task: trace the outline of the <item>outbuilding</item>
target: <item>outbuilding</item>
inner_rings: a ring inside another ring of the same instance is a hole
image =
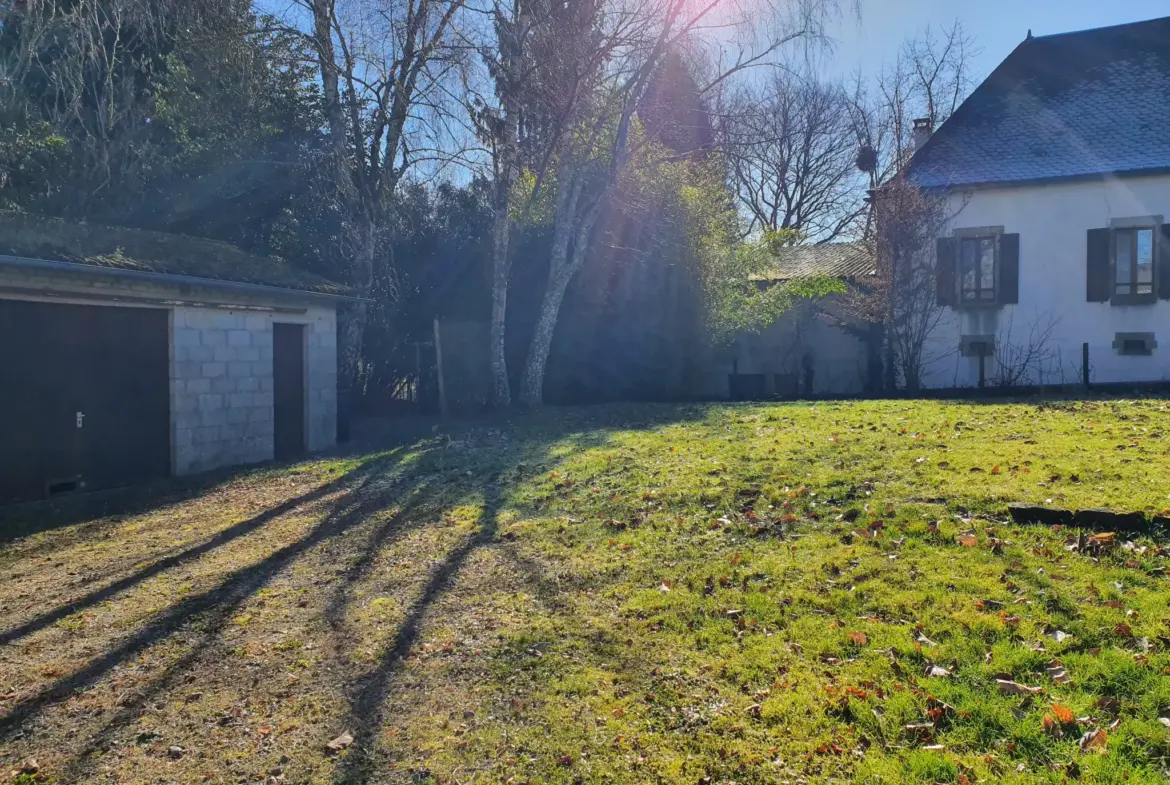
[[[74,223],[19,214],[0,215],[0,502],[23,501],[274,459],[291,459],[333,446],[337,432],[337,307],[353,298],[348,288],[270,258],[253,255],[227,244],[183,236]]]

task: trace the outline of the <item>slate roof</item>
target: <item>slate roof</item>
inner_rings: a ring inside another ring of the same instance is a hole
[[[94,224],[79,223],[21,213],[0,212],[0,255],[42,260],[78,263],[98,267],[174,275],[258,285],[320,294],[352,296],[351,288],[291,266],[277,258],[252,254],[226,243],[193,237]]]
[[[906,174],[923,187],[984,184],[1127,173],[1170,168],[1170,17],[1138,23],[1027,39],[1018,46],[968,98],[913,157]]]
[[[789,280],[816,275],[823,275],[840,278],[858,277],[874,273],[875,265],[868,249],[863,243],[824,243],[826,244],[795,246],[781,249],[776,255],[774,270],[758,277],[762,280]]]

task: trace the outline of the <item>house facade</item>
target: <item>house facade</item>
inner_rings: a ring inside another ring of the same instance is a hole
[[[915,154],[906,173],[912,182],[945,198],[944,220],[935,251],[940,320],[927,341],[924,384],[936,388],[1002,384],[1013,386],[1091,383],[1170,382],[1170,130],[1170,18],[1141,23],[1024,40]]]
[[[869,370],[866,345],[859,325],[846,314],[834,294],[812,301],[799,301],[772,324],[757,333],[743,333],[736,336],[728,347],[714,352],[712,360],[714,368],[709,381],[713,397],[736,400],[771,398],[783,399],[859,395],[866,389]],[[873,274],[874,264],[871,254],[863,243],[826,243],[780,249],[775,258],[775,267],[761,283],[766,284],[812,276],[825,276],[846,281],[863,279]]]
[[[0,216],[0,351],[6,380],[0,387],[0,502],[21,501],[278,458],[289,459],[332,446],[337,438],[337,307],[350,298],[344,287],[217,242],[14,215]]]

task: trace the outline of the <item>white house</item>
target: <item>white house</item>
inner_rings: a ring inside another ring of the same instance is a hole
[[[276,458],[292,458],[331,446],[336,440],[337,396],[337,305],[351,298],[345,287],[221,243],[170,235],[36,218],[17,214],[0,214],[0,479],[0,502],[19,501]]]
[[[906,174],[916,185],[946,194],[947,223],[937,245],[938,301],[946,309],[928,344],[927,387],[975,386],[982,377],[989,383],[1015,378],[1018,384],[1077,383],[1086,375],[1081,358],[1087,344],[1088,378],[1093,384],[1170,381],[1170,114],[1170,17],[1135,24],[1025,39],[914,154]]]

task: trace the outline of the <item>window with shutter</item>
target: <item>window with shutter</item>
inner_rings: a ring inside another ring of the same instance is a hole
[[[1000,239],[999,274],[999,303],[1004,304],[1019,304],[1020,234],[1003,234]]]
[[[1108,228],[1092,229],[1087,232],[1086,300],[1090,302],[1109,302],[1112,293],[1111,278],[1111,233]]]
[[[954,306],[956,302],[957,287],[955,278],[956,256],[956,242],[955,238],[946,237],[937,239],[936,256],[936,298],[939,306]]]

